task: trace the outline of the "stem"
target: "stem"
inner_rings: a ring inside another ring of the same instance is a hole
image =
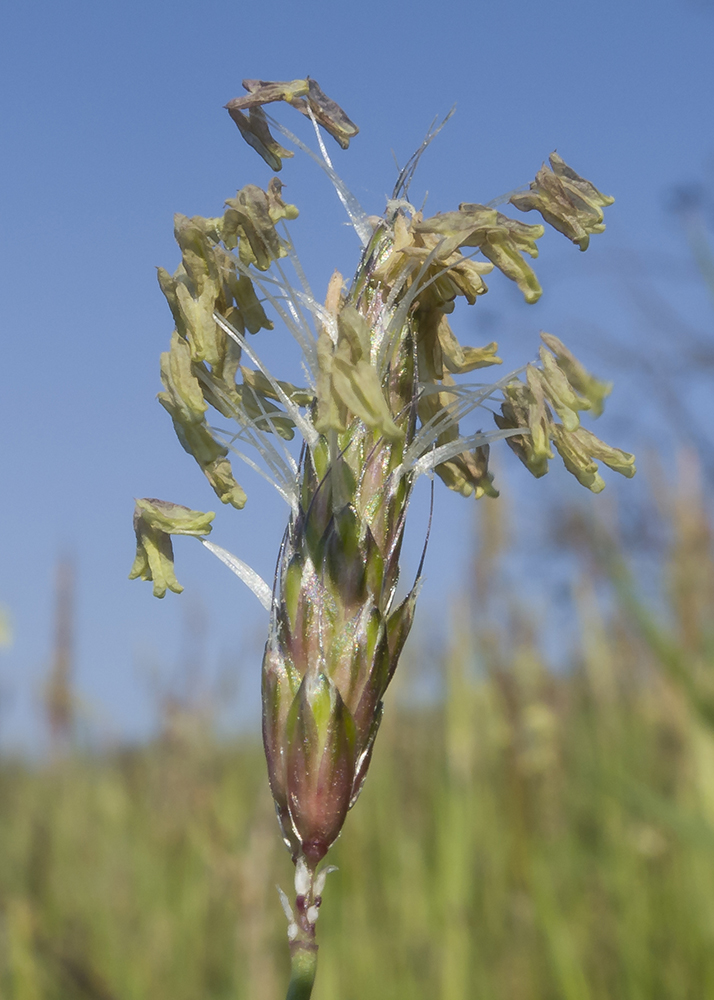
[[[291,944],[291,977],[286,1000],[309,1000],[311,995],[317,969],[317,945],[307,941],[297,941]]]

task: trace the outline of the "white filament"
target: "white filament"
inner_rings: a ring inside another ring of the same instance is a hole
[[[420,427],[404,456],[403,465],[405,469],[410,469],[432,446],[441,434],[450,427],[454,426],[469,413],[485,402],[495,393],[504,389],[524,368],[510,372],[495,383],[474,390],[463,385],[443,386],[438,387],[438,391],[455,395],[455,399],[432,416],[428,422]],[[423,387],[427,392],[434,391],[429,387]]]
[[[368,217],[356,199],[335,171],[327,154],[320,136],[318,136],[324,158],[318,156],[296,136],[281,124],[271,117],[267,116],[270,123],[275,129],[313,159],[328,175],[350,219],[351,224],[363,246],[367,245],[372,235],[372,227]]]
[[[280,385],[249,345],[245,338],[218,313],[214,312],[213,317],[216,323],[243,349],[250,359],[268,380],[270,384],[296,426],[300,431],[305,441],[311,448],[315,447],[319,440],[319,435],[308,418],[302,414],[296,404],[289,398]]]
[[[411,470],[416,477],[432,470],[438,465],[460,454],[464,451],[480,447],[491,442],[526,433],[530,433],[527,428],[509,428],[485,432],[478,432],[472,435],[461,437],[449,443],[433,449],[419,459],[411,466]]]
[[[270,612],[272,604],[272,592],[270,588],[258,573],[237,557],[223,548],[205,539],[200,539],[203,545],[208,549],[248,586],[266,610]]]

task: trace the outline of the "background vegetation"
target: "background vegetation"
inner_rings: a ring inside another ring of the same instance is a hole
[[[648,585],[645,601],[612,525],[577,511],[558,517],[558,544],[573,552],[578,566],[570,594],[575,640],[566,670],[554,670],[542,653],[535,611],[507,584],[501,502],[481,501],[477,508],[481,524],[470,589],[452,615],[449,646],[427,664],[412,656],[401,668],[402,685],[391,698],[369,781],[334,853],[340,872],[330,876],[319,927],[321,947],[316,1000],[427,998],[682,1000],[714,995],[714,560],[711,534],[692,456],[681,458],[676,493],[658,495],[657,533],[665,539],[658,589]],[[291,880],[291,865],[279,839],[257,740],[218,740],[204,707],[167,699],[161,735],[151,745],[96,755],[73,748],[69,684],[59,627],[58,648],[46,702],[55,747],[51,760],[37,766],[7,758],[0,762],[0,995],[11,1000],[267,1000],[280,995],[287,973],[285,924],[274,886]],[[438,675],[441,696],[420,704],[407,696],[415,673]]]

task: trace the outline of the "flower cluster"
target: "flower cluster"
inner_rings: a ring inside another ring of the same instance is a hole
[[[465,202],[455,211],[424,218],[408,201],[408,188],[419,154],[404,168],[383,217],[367,217],[336,175],[318,132],[321,125],[345,148],[357,130],[340,108],[311,79],[288,82],[243,81],[248,95],[226,105],[242,136],[277,171],[290,153],[276,142],[269,127],[303,145],[265,115],[264,104],[282,100],[313,120],[322,152],[321,164],[333,181],[363,245],[360,262],[349,283],[336,271],[322,303],[311,294],[284,223],[296,217],[298,209],[282,201],[280,181],[273,178],[266,192],[250,184],[240,190],[217,219],[176,217],[175,232],[183,260],[173,276],[160,269],[158,278],[176,323],[169,351],[162,356],[160,401],[171,415],[181,445],[194,457],[221,501],[241,509],[247,499],[230,466],[231,452],[268,477],[290,507],[272,598],[265,583],[228,552],[205,543],[252,587],[271,612],[263,665],[263,734],[270,784],[282,832],[299,872],[298,919],[288,907],[294,939],[310,944],[324,879],[316,870],[338,834],[364,782],[382,716],[383,702],[413,620],[419,580],[397,601],[399,560],[410,497],[417,477],[435,471],[448,487],[467,496],[498,496],[488,465],[490,443],[504,438],[534,476],[543,476],[556,451],[579,481],[595,493],[604,487],[597,461],[626,476],[634,474],[634,456],[607,445],[580,425],[580,412],[599,416],[611,387],[589,374],[557,337],[543,333],[539,361],[490,384],[462,382],[459,377],[501,363],[495,342],[481,347],[460,343],[448,321],[459,297],[471,305],[488,290],[484,278],[496,269],[515,283],[530,303],[542,293],[531,264],[545,227],[511,219],[490,206]],[[520,210],[538,209],[544,220],[585,250],[590,234],[602,231],[602,207],[612,203],[554,154],[526,193],[510,197]],[[132,575],[154,580],[156,596],[178,588],[171,567],[170,534],[207,532],[211,516],[151,501],[139,501],[136,526],[139,549]],[[249,336],[274,326],[265,309],[269,306],[301,347],[308,384],[304,388],[273,377],[254,349]],[[499,405],[494,430],[463,433],[461,423],[470,413]],[[234,432],[220,431],[207,422],[210,410],[234,421]],[[285,257],[294,264],[300,287],[290,284],[280,263]],[[299,458],[287,446],[297,430],[304,440]]]

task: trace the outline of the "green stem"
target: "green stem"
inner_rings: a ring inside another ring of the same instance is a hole
[[[309,1000],[311,995],[317,969],[317,945],[310,942],[298,941],[291,944],[291,977],[286,1000]]]

